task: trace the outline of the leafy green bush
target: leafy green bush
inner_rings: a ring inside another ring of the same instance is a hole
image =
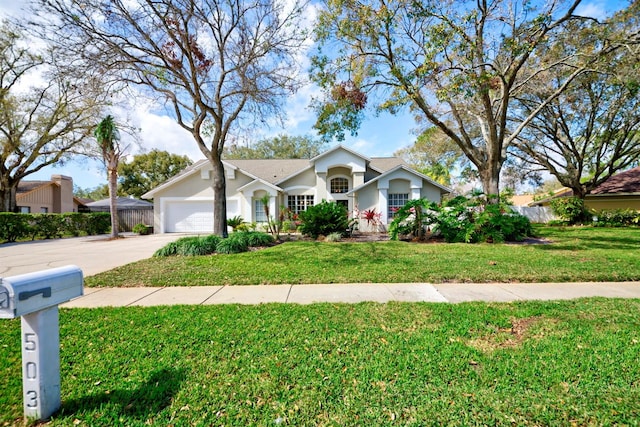
[[[163,257],[176,255],[178,250],[178,246],[179,246],[177,241],[173,242],[171,242],[159,249],[153,254],[153,257]]]
[[[397,211],[389,228],[392,240],[397,240],[399,235],[407,235],[420,239],[424,238],[426,231],[430,229],[435,235],[441,235],[447,243],[460,242],[472,243],[479,242],[492,242],[519,241],[532,234],[532,227],[530,222],[526,217],[512,212],[505,204],[487,204],[483,198],[477,197],[469,199],[459,196],[445,203],[441,206],[423,199],[410,201]]]
[[[86,222],[86,230],[85,230],[88,235],[95,235],[104,234],[108,233],[111,226],[111,218],[109,212],[96,212],[92,213],[87,213]]]
[[[87,213],[69,212],[60,214],[64,225],[64,232],[69,234],[73,236],[78,236],[85,231],[87,222]]]
[[[140,223],[134,226],[132,230],[135,233],[141,235],[148,235],[150,231],[150,227],[147,226],[147,225]]]
[[[232,233],[228,238],[220,240],[216,248],[216,252],[220,253],[229,254],[239,253],[247,251],[249,247],[247,239],[242,235],[246,233]]]
[[[208,255],[216,252],[217,245],[222,239],[216,235],[209,235],[207,236],[194,236],[184,237],[169,243],[155,252],[153,256],[156,257],[161,257],[177,255],[190,256]]]
[[[594,225],[599,226],[620,227],[625,226],[640,225],[640,212],[629,209],[613,209],[611,210],[605,210],[599,211],[596,215],[597,219],[594,223]]]
[[[437,208],[436,204],[425,199],[410,200],[402,207],[395,212],[393,220],[389,226],[389,232],[392,239],[397,240],[399,235],[411,236],[420,239],[424,238],[427,228],[433,221],[433,213]]]
[[[275,242],[275,238],[271,235],[267,233],[254,231],[247,231],[243,232],[239,232],[237,238],[241,238],[244,239],[249,247],[256,247],[267,246],[271,245]]]
[[[35,240],[36,235],[37,236],[43,239],[60,238],[65,230],[66,226],[64,219],[60,214],[36,213],[38,214],[31,214],[30,217],[31,239]]]
[[[327,236],[332,233],[336,232],[344,235],[349,228],[349,222],[347,209],[342,205],[336,203],[323,200],[320,204],[312,206],[299,214],[300,222],[299,231],[303,234],[316,238],[321,235]]]
[[[244,219],[240,216],[235,216],[227,219],[227,226],[232,227],[232,231],[237,231],[239,227],[241,227],[245,223]]]
[[[584,204],[584,200],[577,197],[563,197],[550,200],[550,205],[553,213],[562,220],[568,222],[569,225],[583,223],[586,221],[590,222],[591,216],[585,208]]]
[[[30,231],[28,220],[30,216],[26,214],[4,212],[0,212],[0,241],[11,242],[15,242],[16,240],[24,238],[28,236]]]

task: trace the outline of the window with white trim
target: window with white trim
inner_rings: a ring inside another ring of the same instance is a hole
[[[396,211],[407,203],[409,199],[409,193],[389,193],[388,196],[388,220],[391,220],[394,216]]]
[[[314,205],[314,195],[288,195],[288,203],[287,207],[291,210],[292,213],[297,214],[301,212],[301,211],[305,211],[308,207]]]
[[[254,199],[254,221],[259,223],[262,222],[268,222],[268,219],[265,212],[264,205],[264,204],[261,199]]]
[[[349,190],[349,183],[347,178],[339,177],[331,179],[330,184],[330,191],[331,193],[336,194],[347,193]]]

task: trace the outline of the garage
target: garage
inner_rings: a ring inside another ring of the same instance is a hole
[[[191,201],[167,202],[165,206],[165,213],[164,232],[199,233],[213,233],[213,200],[207,200],[205,201]]]

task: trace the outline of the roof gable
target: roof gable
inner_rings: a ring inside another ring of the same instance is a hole
[[[406,165],[402,164],[395,167],[386,171],[380,175],[351,190],[346,194],[351,194],[355,193],[364,188],[374,183],[389,177],[398,171],[404,171],[415,176],[416,177],[425,181],[439,189],[441,193],[450,193],[453,191],[451,189],[438,183],[427,176],[423,174],[412,169]]]

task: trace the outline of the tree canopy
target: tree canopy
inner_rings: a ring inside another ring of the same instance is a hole
[[[120,163],[118,168],[119,182],[119,193],[126,196],[133,196],[140,199],[142,195],[166,181],[180,172],[193,163],[187,156],[183,156],[155,149],[147,153],[138,154],[134,155],[131,161],[124,160]]]
[[[320,139],[315,139],[309,136],[298,136],[278,135],[278,136],[261,140],[251,146],[231,145],[226,148],[223,157],[229,159],[310,159],[320,154],[325,150],[327,146],[326,142]]]
[[[38,51],[28,43],[21,31],[16,26],[6,23],[0,23],[0,211],[16,211],[16,189],[21,180],[47,166],[62,162],[77,153],[83,153],[94,124],[95,117],[106,103],[99,80],[89,74],[78,75],[79,71],[57,61],[57,53],[48,49]]]
[[[316,33],[321,52],[313,58],[313,78],[324,90],[324,98],[316,101],[318,116],[317,128],[325,135],[343,137],[345,130],[355,132],[368,108],[396,112],[407,107],[434,125],[455,142],[478,171],[485,194],[498,195],[500,171],[508,156],[508,149],[538,112],[567,88],[575,77],[588,71],[601,54],[619,48],[617,41],[607,39],[605,30],[598,39],[585,39],[578,48],[556,61],[537,61],[546,48],[561,40],[568,22],[589,20],[574,14],[581,0],[545,2],[494,0],[427,0],[423,1],[401,0],[390,2],[382,0],[325,0]],[[566,70],[554,91],[548,93],[516,126],[508,120],[514,109],[514,98],[530,89],[530,82],[556,68]]]
[[[631,43],[622,49],[604,56],[594,67],[595,72],[581,75],[561,94],[542,108],[516,141],[514,154],[532,167],[548,171],[563,185],[573,190],[574,195],[582,198],[592,190],[613,175],[634,165],[640,160],[640,78],[637,73],[640,60],[640,47]],[[553,92],[564,77],[561,70],[555,70],[536,80],[535,90],[518,97],[520,115],[513,117],[516,121],[530,113],[549,92]],[[598,30],[590,21],[585,25],[575,26],[566,35],[564,42],[555,46],[547,55],[556,58],[563,58],[586,38],[594,37]],[[610,18],[612,34],[638,32],[637,17],[640,12],[640,4],[636,3],[635,8],[627,9]]]
[[[178,124],[190,132],[199,149],[212,165],[212,186],[214,193],[214,232],[226,236],[226,201],[224,169],[220,158],[228,137],[244,128],[263,123],[268,118],[281,113],[283,103],[299,85],[299,66],[297,56],[306,40],[306,32],[301,22],[304,4],[297,1],[267,0],[257,2],[241,0],[115,0],[107,2],[87,2],[83,0],[38,0],[36,24],[45,26],[47,38],[63,46],[76,57],[85,58],[85,66],[101,69],[115,78],[166,102]]]

